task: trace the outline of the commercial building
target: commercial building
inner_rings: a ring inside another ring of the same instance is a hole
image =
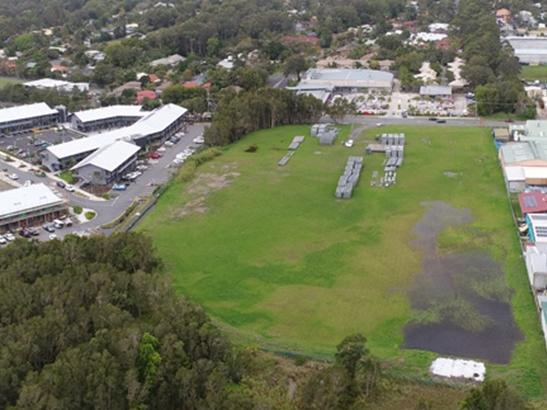
[[[85,92],[89,91],[89,83],[80,82],[76,83],[66,81],[46,78],[23,83],[25,87],[29,87],[41,89],[54,89],[60,92],[70,93],[76,90],[81,92]]]
[[[17,131],[27,130],[39,127],[47,127],[56,124],[59,119],[59,112],[56,110],[51,108],[45,103],[34,103],[36,104],[31,104],[8,108],[0,109],[0,133],[9,133]]]
[[[137,154],[140,149],[137,145],[120,140],[99,149],[74,166],[72,170],[84,181],[94,185],[106,185],[116,181],[119,177],[133,168],[137,159]]]
[[[529,120],[523,125],[515,125],[510,127],[513,137],[515,141],[528,141],[543,140],[547,141],[547,120]]]
[[[54,171],[74,166],[96,150],[121,140],[127,141],[143,147],[153,142],[167,139],[177,132],[182,126],[187,112],[185,108],[173,104],[169,104],[152,111],[130,126],[78,139],[49,147],[41,153],[43,165]]]
[[[419,92],[421,96],[440,97],[448,97],[452,96],[452,89],[450,86],[428,85],[426,86],[421,86]]]
[[[543,64],[547,64],[547,37],[516,36],[510,36],[503,39],[514,49],[514,53],[521,64],[529,64],[534,65]]]
[[[117,128],[126,127],[133,124],[148,113],[146,111],[142,111],[141,106],[133,105],[115,105],[77,112],[73,114],[71,121],[72,127],[83,132],[88,132],[112,128]]]
[[[58,218],[67,213],[67,207],[63,199],[57,196],[44,184],[41,183],[0,192],[0,231],[4,231],[24,227],[36,225]]]
[[[527,214],[525,218],[528,229],[528,238],[529,242],[538,246],[547,246],[547,214]]]

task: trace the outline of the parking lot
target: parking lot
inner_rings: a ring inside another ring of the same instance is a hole
[[[146,197],[152,194],[158,185],[166,183],[188,157],[202,145],[193,141],[203,141],[197,137],[203,136],[204,124],[195,124],[187,127],[187,129],[177,142],[172,144],[165,144],[148,153],[155,152],[161,154],[155,159],[146,159],[139,162],[140,167],[138,176],[128,181],[119,181],[124,185],[124,189],[111,192],[110,200],[96,201],[84,197],[76,192],[70,192],[58,186],[56,181],[48,177],[39,177],[26,168],[16,168],[13,163],[1,161],[2,175],[16,174],[18,178],[17,183],[21,184],[28,180],[34,183],[44,183],[66,200],[70,207],[76,206],[95,211],[96,215],[93,220],[81,223],[72,215],[73,225],[57,229],[53,232],[48,232],[41,227],[35,238],[41,240],[48,240],[53,233],[59,239],[68,234],[88,235],[95,233],[109,233],[102,226],[116,219],[137,199]]]
[[[0,149],[9,153],[19,158],[34,164],[39,164],[40,160],[39,156],[39,152],[51,145],[54,145],[81,137],[81,135],[69,129],[56,128],[52,128],[47,130],[33,131],[27,131],[5,135],[0,133]]]

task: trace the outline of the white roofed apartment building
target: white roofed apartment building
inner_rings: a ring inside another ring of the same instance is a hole
[[[50,126],[56,124],[59,120],[59,112],[56,110],[51,108],[45,103],[36,103],[1,109],[0,110],[0,133],[7,133],[24,130],[27,130],[38,127]]]
[[[140,147],[144,147],[152,142],[165,140],[175,134],[182,126],[187,112],[185,108],[172,104],[168,104],[150,112],[130,126],[74,140],[49,147],[41,153],[43,165],[54,171],[73,167],[98,150],[119,141],[124,141]]]
[[[122,175],[133,168],[137,159],[137,154],[141,147],[122,140],[118,140],[99,149],[71,168],[82,180],[93,185],[106,185],[115,181]]]
[[[145,116],[148,112],[142,110],[140,105],[114,105],[83,111],[75,112],[71,119],[71,124],[72,128],[85,132],[90,132],[104,129],[126,127],[133,124],[141,118]]]
[[[41,224],[47,221],[51,221],[67,213],[67,207],[65,201],[56,195],[45,184],[40,183],[0,192],[0,231],[2,231]]]

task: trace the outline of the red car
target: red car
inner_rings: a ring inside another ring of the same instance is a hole
[[[148,158],[151,159],[156,160],[161,158],[163,156],[160,153],[156,152],[152,152],[148,154]]]

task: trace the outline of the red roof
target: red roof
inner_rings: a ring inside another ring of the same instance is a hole
[[[524,192],[519,194],[519,202],[521,210],[523,214],[536,213],[547,213],[547,195],[539,192]]]
[[[162,80],[155,74],[149,74],[148,77],[150,82],[154,83],[159,82]]]
[[[200,86],[194,81],[187,81],[183,83],[183,87],[188,88],[196,88]]]
[[[145,99],[151,100],[155,100],[156,98],[156,94],[154,91],[150,90],[142,90],[137,93],[137,103],[139,104],[143,104]]]

